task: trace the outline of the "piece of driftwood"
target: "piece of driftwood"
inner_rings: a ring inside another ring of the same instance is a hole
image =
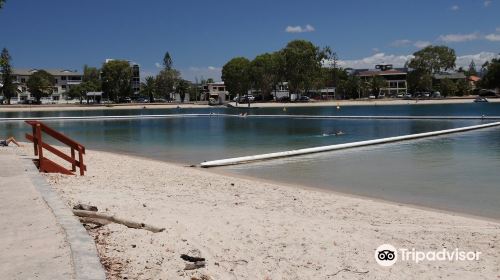
[[[157,232],[161,232],[165,230],[165,228],[159,228],[154,226],[136,222],[116,217],[112,215],[90,211],[82,210],[73,210],[74,215],[75,215],[79,217],[84,217],[101,219],[120,224],[124,225],[130,228],[141,229],[142,229],[157,233]]]
[[[191,262],[205,261],[205,258],[199,257],[195,257],[184,254],[181,254],[180,258],[186,261]]]
[[[198,262],[191,263],[187,263],[185,266],[184,270],[192,270],[200,268],[205,267],[205,261],[196,261]]]
[[[97,212],[98,210],[98,208],[96,206],[84,204],[78,204],[73,207],[74,210],[83,210]]]

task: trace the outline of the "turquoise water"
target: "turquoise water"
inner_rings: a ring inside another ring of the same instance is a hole
[[[500,174],[500,128],[494,128],[447,136],[386,145],[326,153],[222,168],[227,171],[250,176],[310,186],[436,208],[473,214],[500,219]],[[488,122],[479,120],[331,120],[230,118],[213,116],[185,118],[132,120],[52,121],[46,123],[80,142],[90,149],[112,151],[187,164],[195,164],[208,160],[309,147],[342,143],[473,125]],[[458,105],[345,106],[338,110],[334,107],[300,108],[288,108],[286,112],[279,108],[251,109],[249,114],[375,115],[442,115],[461,116],[500,115],[500,104],[456,104]],[[112,115],[197,113],[240,113],[239,109],[207,108],[203,109],[170,109],[90,111],[1,113],[0,117]],[[29,127],[21,122],[0,122],[0,138],[11,134],[22,140]],[[346,134],[339,136],[333,135],[340,129]]]

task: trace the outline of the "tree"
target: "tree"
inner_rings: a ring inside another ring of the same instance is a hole
[[[253,87],[259,89],[262,94],[264,100],[269,100],[273,89],[276,84],[280,82],[280,74],[279,76],[280,68],[280,53],[276,52],[271,54],[267,53],[257,56],[250,64],[249,69],[251,81]]]
[[[150,102],[152,103],[154,102],[154,98],[156,91],[156,81],[155,77],[151,76],[147,76],[145,79],[145,82],[141,83],[141,94],[147,96],[148,96]]]
[[[10,101],[11,99],[14,95],[16,91],[16,87],[13,83],[12,68],[10,63],[11,57],[9,54],[8,49],[4,48],[1,53],[0,58],[0,68],[1,68],[0,72],[2,75],[2,81],[3,85],[1,89],[4,96],[7,101],[7,105],[8,103],[10,106]]]
[[[27,82],[28,91],[35,96],[37,103],[40,103],[41,97],[47,96],[53,92],[55,82],[55,78],[49,73],[44,70],[38,70],[30,76]]]
[[[249,70],[250,66],[250,61],[243,57],[237,57],[232,59],[223,66],[222,71],[222,78],[228,91],[232,94],[238,95],[239,94],[246,94],[250,86]]]
[[[96,92],[101,91],[102,85],[100,78],[100,73],[99,69],[95,67],[91,67],[84,65],[83,77],[82,78],[82,83],[74,86],[71,86],[66,94],[72,98],[77,98],[80,100],[80,104],[83,103],[83,100],[86,96],[86,92]]]
[[[3,6],[6,0],[0,0],[0,9],[4,7]]]
[[[477,76],[478,74],[476,68],[476,66],[474,60],[471,60],[467,73],[468,76]]]
[[[165,70],[171,70],[173,66],[173,62],[171,56],[168,51],[167,51],[164,56],[163,61],[163,65]]]
[[[495,58],[497,59],[492,59],[489,63],[485,63],[484,70],[485,74],[481,82],[481,85],[483,88],[498,89],[500,88],[500,58]]]
[[[296,40],[288,43],[286,47],[280,51],[283,58],[283,70],[285,79],[288,81],[288,86],[291,92],[297,93],[300,92],[307,92],[311,87],[317,75],[321,68],[321,62],[327,57],[327,53],[329,49],[321,50],[308,41],[302,40]]]
[[[410,92],[418,92],[422,91],[424,92],[431,91],[432,85],[432,75],[429,73],[427,73],[422,70],[417,69],[417,70],[410,71],[407,76],[408,88]]]
[[[385,79],[377,75],[373,75],[369,81],[369,82],[371,93],[378,97],[382,88],[386,87],[387,83]]]
[[[460,96],[469,95],[471,90],[471,86],[467,79],[462,79],[455,82],[456,88],[457,88],[456,95]]]
[[[180,96],[181,102],[184,103],[185,98],[186,94],[188,91],[190,87],[190,86],[189,82],[183,79],[180,79],[178,83],[177,90]]]
[[[170,100],[171,99],[170,94],[174,91],[174,87],[176,87],[178,82],[180,78],[180,72],[175,69],[172,68],[168,70],[166,69],[160,71],[156,78],[156,94],[161,95],[159,96],[164,96],[166,100]]]
[[[440,92],[444,97],[455,95],[457,91],[457,85],[451,80],[447,78],[443,78],[445,79],[442,79],[439,86]]]
[[[414,57],[409,61],[408,66],[416,70],[420,70],[425,73],[433,74],[455,68],[456,55],[454,50],[448,47],[444,46],[429,46],[425,48],[414,53]]]
[[[123,60],[114,60],[108,62],[103,65],[102,70],[102,88],[106,96],[111,100],[118,102],[120,97],[128,97],[132,94],[131,80],[132,74],[132,70],[128,62]]]

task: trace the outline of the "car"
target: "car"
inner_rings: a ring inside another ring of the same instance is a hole
[[[136,100],[138,101],[136,102],[141,103],[149,103],[149,99],[145,98],[140,98]]]
[[[129,97],[120,97],[118,101],[118,103],[131,103],[131,98]]]
[[[368,98],[371,99],[376,99],[376,96],[372,94],[371,95],[370,94]]]
[[[396,98],[402,98],[405,96],[402,94],[398,94],[397,93]]]
[[[242,97],[241,95],[238,102],[240,103],[244,103],[253,102],[255,101],[255,97],[252,95],[243,95]],[[238,97],[234,98],[237,99],[237,98]]]
[[[300,102],[309,102],[310,100],[311,99],[307,96],[301,96],[295,101]]]
[[[404,95],[404,99],[411,99],[412,98],[412,94],[408,93]]]
[[[283,96],[281,97],[280,97],[276,100],[279,102],[290,102],[290,97],[288,96]]]
[[[167,101],[163,98],[155,98],[154,101],[156,103],[164,103]]]

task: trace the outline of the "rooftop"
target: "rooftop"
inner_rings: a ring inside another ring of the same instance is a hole
[[[38,69],[34,68],[30,69],[24,69],[16,68],[18,69],[13,69],[13,75],[29,76],[36,72],[40,70],[44,70],[54,76],[81,76],[84,75],[76,70],[58,69]]]

